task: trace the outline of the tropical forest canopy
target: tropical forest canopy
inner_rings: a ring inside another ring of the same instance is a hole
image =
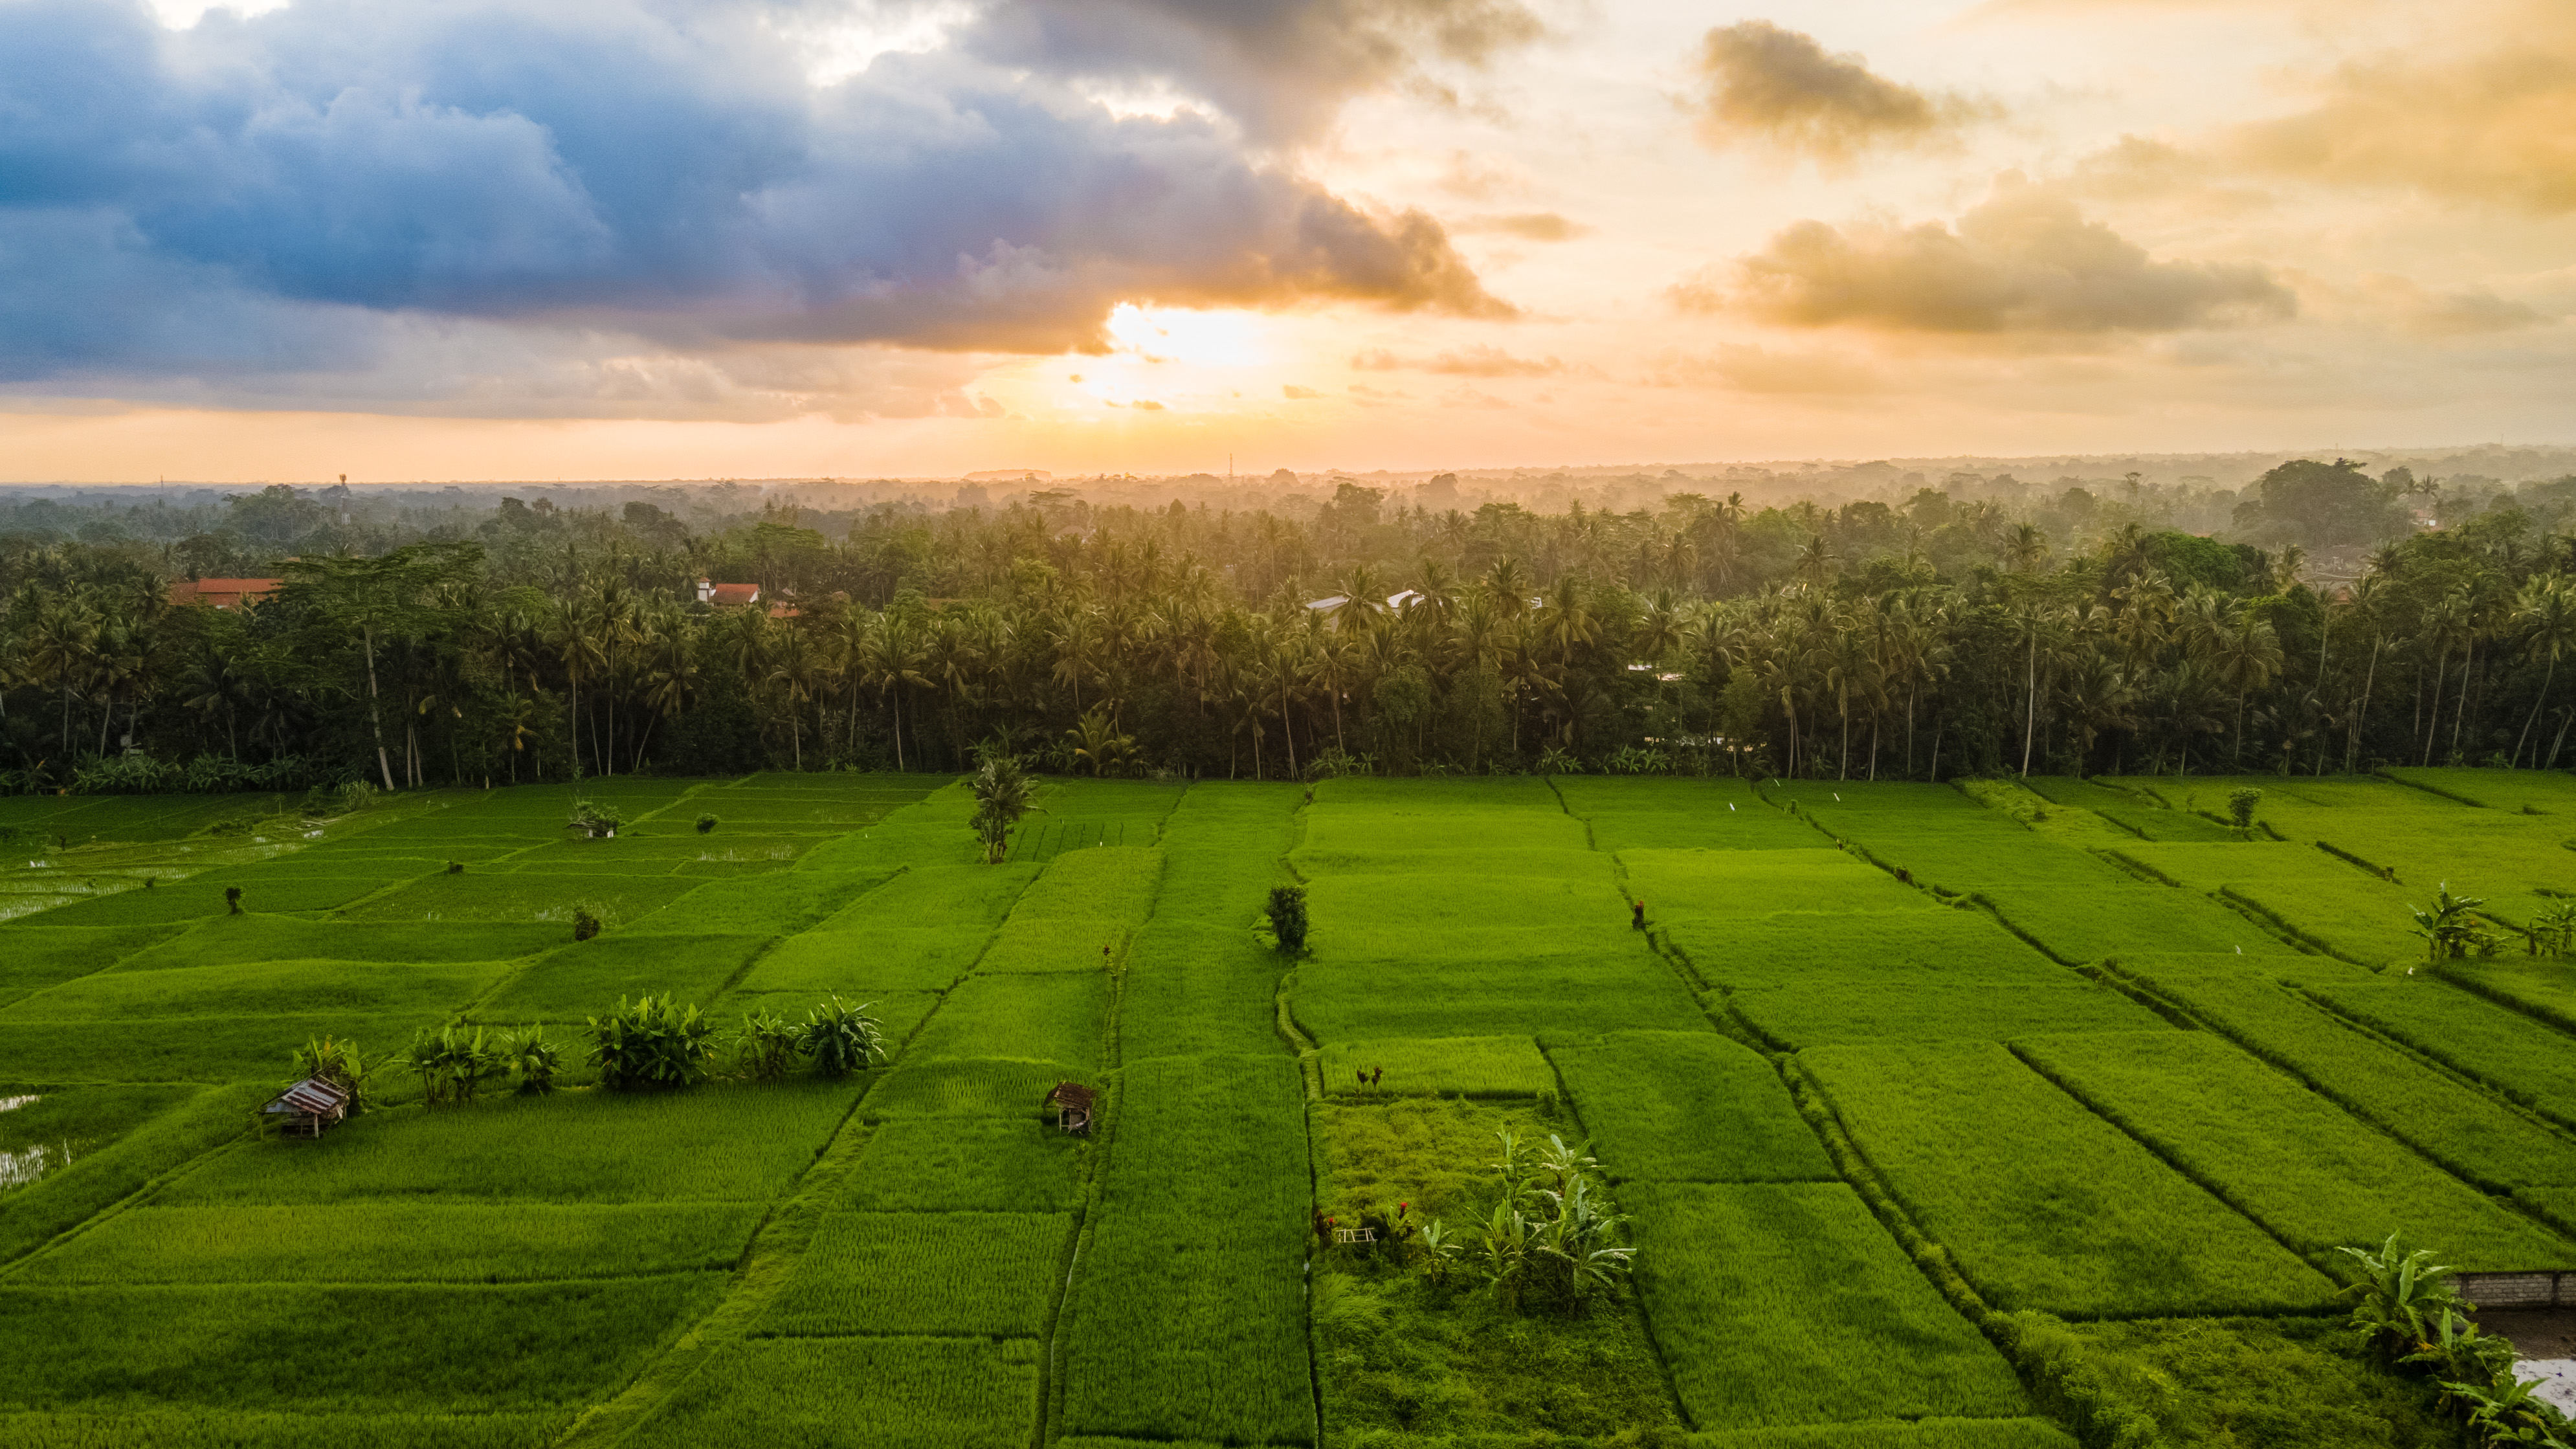
[[[2047,489],[1967,474],[1872,501],[1748,503],[1740,492],[1668,491],[1630,508],[1459,502],[1454,478],[1406,489],[1341,480],[1329,495],[1136,506],[1042,486],[995,504],[974,488],[943,509],[906,501],[823,508],[732,484],[561,506],[546,496],[292,488],[137,504],[106,496],[0,502],[0,765],[14,789],[223,789],[374,780],[383,786],[784,768],[956,768],[996,737],[1058,771],[1199,776],[1603,770],[1918,779],[1987,772],[2345,771],[2379,762],[2562,763],[2576,683],[2555,678],[2576,637],[2574,480],[2472,489],[2341,461],[2290,460],[2236,493],[2153,483]],[[275,597],[242,610],[173,603],[173,580],[279,577]],[[759,586],[751,607],[701,603],[699,578]]]

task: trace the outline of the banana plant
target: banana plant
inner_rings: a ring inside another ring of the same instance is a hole
[[[2337,1250],[2360,1263],[2362,1278],[2342,1291],[2355,1300],[2350,1325],[2392,1352],[2424,1344],[2436,1336],[2443,1314],[2456,1312],[2462,1304],[2450,1275],[2454,1268],[2436,1263],[2430,1249],[2401,1250],[2401,1234],[2392,1233],[2377,1252],[2347,1247]]]
[[[2519,1379],[2508,1370],[2484,1385],[2444,1380],[2439,1384],[2449,1398],[2467,1408],[2467,1421],[2483,1446],[2516,1445],[2541,1446],[2545,1449],[2569,1449],[2568,1420],[2538,1393],[2543,1381]]]
[[[2473,913],[2486,903],[2483,898],[2455,897],[2448,892],[2446,882],[2439,887],[2433,908],[2409,907],[2417,926],[2414,933],[2427,940],[2431,959],[2436,962],[2467,957],[2485,940],[2486,934]]]
[[[1507,1307],[1517,1307],[1532,1247],[1533,1225],[1509,1200],[1497,1203],[1486,1223],[1482,1226],[1476,1245],[1478,1266],[1495,1291],[1498,1302]]]

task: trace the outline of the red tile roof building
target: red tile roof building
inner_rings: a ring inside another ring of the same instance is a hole
[[[283,581],[278,578],[203,578],[175,581],[170,585],[169,598],[173,605],[203,605],[218,608],[235,608],[264,601],[276,593]]]

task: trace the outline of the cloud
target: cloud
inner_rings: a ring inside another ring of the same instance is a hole
[[[1103,319],[1121,300],[1173,306],[1277,306],[1335,300],[1470,316],[1507,316],[1430,216],[1346,202],[1204,116],[1122,117],[1059,84],[945,52],[883,55],[846,80],[818,86],[757,3],[527,8],[491,0],[313,0],[247,20],[216,10],[189,31],[164,31],[139,4],[35,0],[11,5],[0,60],[0,382],[43,385],[399,369],[425,321],[549,331],[598,357],[717,354],[768,344],[1039,352],[1104,348]]]
[[[2396,188],[2538,214],[2576,211],[2576,13],[2561,0],[2506,5],[2457,31],[2475,37],[2475,49],[2438,45],[2393,51],[2345,65],[2315,83],[2310,104],[2293,114],[2236,128],[2213,147],[2222,158],[2245,169],[2351,187]]]
[[[2553,319],[2528,303],[2499,296],[2484,288],[2437,291],[2400,276],[2376,274],[2362,278],[2359,291],[2367,309],[2376,312],[2409,333],[2430,338],[2494,333],[2544,325]]]
[[[1441,352],[1429,358],[1406,358],[1384,348],[1365,349],[1353,356],[1349,366],[1358,371],[1414,371],[1450,375],[1488,377],[1519,377],[1548,375],[1568,371],[1567,364],[1553,356],[1542,359],[1520,358],[1492,345],[1479,344]]]
[[[1955,229],[1936,221],[1905,228],[1886,221],[1839,227],[1816,221],[1798,222],[1776,234],[1762,251],[1682,281],[1669,295],[1685,311],[1739,310],[1773,323],[1802,328],[1852,326],[1917,333],[2060,335],[2166,331],[2288,318],[2296,313],[2295,295],[2260,266],[2160,261],[2098,222],[2085,222],[2073,204],[2008,172],[1988,201],[1963,214]]]
[[[1785,154],[1839,166],[1870,150],[1914,148],[1945,138],[1961,126],[1997,113],[1992,105],[1955,95],[1927,93],[1874,74],[1861,56],[1829,54],[1813,37],[1763,20],[1748,20],[1707,32],[1697,66],[1707,87],[1699,109],[1699,134],[1706,144],[1719,150],[1747,140]]]
[[[1292,384],[1283,386],[1282,395],[1287,401],[1323,399],[1327,394],[1311,388]]]
[[[1173,85],[1231,114],[1255,139],[1271,142],[1303,140],[1321,132],[1351,96],[1391,88],[1442,94],[1426,67],[1436,62],[1479,68],[1499,54],[1539,38],[1545,27],[1517,0],[1018,0],[1002,0],[979,18],[965,39],[974,52],[995,62],[1113,86]]]
[[[1129,405],[1135,409],[1146,411],[1161,411],[1166,410],[1163,403],[1153,400],[1138,400]]]
[[[1460,233],[1500,233],[1531,241],[1552,243],[1568,241],[1593,234],[1596,228],[1572,221],[1554,212],[1536,212],[1471,217],[1451,223],[1451,230]]]

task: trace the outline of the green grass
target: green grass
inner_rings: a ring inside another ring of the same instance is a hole
[[[859,1211],[1027,1213],[1056,1212],[1072,1208],[1081,1193],[1081,1176],[1093,1143],[1092,1138],[1064,1133],[1032,1116],[1026,1121],[964,1121],[929,1119],[888,1121],[874,1127],[836,1205]]]
[[[118,1214],[25,1265],[10,1281],[25,1284],[211,1284],[417,1282],[519,1282],[733,1268],[763,1212],[757,1204],[594,1205],[451,1203],[431,1201],[285,1206],[144,1207]]]
[[[259,1082],[275,1088],[287,1084],[291,1054],[311,1038],[328,1035],[358,1042],[372,1054],[389,1054],[408,1042],[417,1027],[435,1024],[447,1014],[438,1009],[385,1015],[362,1012],[101,1019],[61,1022],[29,1019],[31,1010],[0,1019],[0,1065],[29,1080],[56,1082]]]
[[[1336,1096],[1375,1094],[1489,1097],[1537,1096],[1557,1090],[1557,1076],[1535,1042],[1527,1037],[1451,1038],[1424,1039],[1383,1038],[1329,1044],[1319,1055],[1324,1090]],[[1377,1079],[1363,1086],[1358,1080],[1358,1073],[1372,1070]]]
[[[434,926],[311,920],[291,917],[247,915],[207,920],[170,939],[138,950],[122,964],[133,970],[186,966],[221,966],[289,959],[403,962],[498,960],[523,957],[570,941],[569,929],[555,924],[440,923]]]
[[[1825,1180],[1834,1176],[1832,1165],[1769,1062],[1748,1047],[1710,1032],[1628,1032],[1589,1039],[1547,1041],[1548,1054],[1561,1074],[1583,1128],[1607,1171],[1618,1181],[1763,1182]]]
[[[498,991],[476,1004],[475,1018],[502,1024],[531,1021],[578,1022],[607,1010],[623,995],[671,995],[684,1002],[710,1003],[769,939],[754,935],[636,935],[615,933],[561,947],[531,962]]]
[[[271,1140],[245,1143],[185,1177],[159,1199],[164,1202],[306,1204],[439,1196],[557,1203],[756,1202],[775,1195],[807,1167],[848,1111],[859,1085],[796,1079],[781,1083],[710,1086],[669,1094],[612,1094],[591,1090],[536,1097],[493,1097],[467,1109],[390,1109],[355,1119],[317,1141]]]
[[[1526,965],[1442,962],[1420,964],[1408,975],[1372,965],[1310,963],[1297,970],[1289,999],[1297,1022],[1321,1043],[1383,1037],[1528,1036],[1544,1032],[1575,1034],[1664,1029],[1704,1019],[1690,995],[1670,969],[1640,949],[1627,957],[1538,961]]]
[[[1768,1040],[1788,1049],[1866,1041],[2002,1040],[2035,1031],[2144,1031],[2161,1025],[2155,1016],[2116,991],[2061,971],[2059,981],[1997,983],[1978,980],[1959,982],[1915,979],[1887,982],[1813,981],[1732,992],[1724,999]]]
[[[2412,933],[2411,905],[2428,905],[2434,896],[2431,889],[2410,889],[2373,880],[2360,871],[2348,869],[2342,873],[2300,878],[2294,881],[2244,880],[2227,885],[2226,893],[2287,924],[2304,940],[2353,962],[2374,966],[2409,963],[2424,958],[2426,944]],[[2198,949],[2171,943],[2166,949]]]
[[[1273,1058],[1161,1058],[1127,1063],[1089,1235],[1068,1302],[1070,1327],[1060,1331],[1066,1387],[1062,1423],[1065,1433],[1298,1444],[1312,1442],[1314,1413],[1301,1279],[1311,1195],[1297,1066],[1283,1055]]]
[[[1831,901],[1839,911],[1938,911],[1939,903],[1854,855],[1839,851],[1708,851],[1631,849],[1619,853],[1628,896],[1647,902],[1649,920],[1659,923],[1772,914],[1803,899]]]
[[[2567,1034],[2435,978],[2392,976],[2375,979],[2318,979],[2300,983],[2305,991],[2332,1010],[2375,1029],[2506,1095],[2565,1127],[2576,1128],[2576,1057]]]
[[[1036,978],[976,975],[951,991],[907,1051],[908,1059],[1002,1057],[1061,1063],[1070,1077],[1095,1076],[1107,1033],[1110,986],[1105,974],[1059,974]]]
[[[1128,935],[1150,915],[1163,858],[1159,850],[1130,846],[1078,850],[1056,857],[1024,892],[979,964],[979,971],[1017,973],[1098,971],[1108,964],[1125,945]]]
[[[0,1406],[15,1408],[104,1408],[176,1402],[272,1410],[296,1407],[465,1412],[580,1403],[634,1373],[672,1325],[703,1312],[721,1290],[724,1275],[704,1273],[583,1283],[451,1286],[248,1285],[145,1287],[0,1287],[0,1360],[12,1368],[0,1381]]]
[[[2256,1055],[2287,1069],[2350,1111],[2465,1179],[2491,1191],[2554,1183],[2576,1183],[2576,1144],[2475,1088],[2372,1035],[2353,1029],[2246,966],[2250,958],[2165,957],[2115,965]],[[2302,958],[2322,965],[2330,979],[2355,969],[2324,958]]]
[[[2055,1425],[2042,1419],[1932,1419],[1917,1421],[1813,1425],[1690,1435],[1684,1442],[1691,1449],[1857,1449],[2073,1449],[2077,1442]]]
[[[1074,1219],[1064,1214],[834,1212],[823,1216],[792,1275],[751,1332],[760,1336],[949,1335],[1034,1338],[1043,1331]]]
[[[942,1059],[908,1056],[867,1097],[862,1112],[870,1121],[930,1118],[1013,1118],[1036,1122],[1043,1118],[1042,1103],[1054,1086],[1069,1079],[1097,1085],[1097,1074],[1069,1073],[1067,1064],[1052,1061],[1012,1059]]]
[[[691,880],[667,876],[513,875],[470,872],[434,875],[398,889],[344,914],[344,919],[388,923],[475,921],[561,924],[568,933],[577,911],[585,910],[612,928],[634,924],[690,891],[707,889],[728,893],[751,890],[748,883],[726,882],[709,888]],[[692,923],[697,930],[723,930],[722,924],[701,920]]]
[[[2568,1031],[2576,1032],[2576,962],[2562,957],[2540,957],[2510,954],[2494,958],[2458,960],[2442,963],[2437,974],[2462,987]]]
[[[261,881],[218,869],[184,882],[124,891],[58,908],[38,918],[46,927],[125,927],[186,922],[229,913],[225,890],[236,885],[242,889],[241,908],[244,913],[279,914],[320,912],[343,906],[384,888],[390,882],[383,877],[327,877],[283,876]]]
[[[2037,1397],[2091,1421],[2090,1444],[2121,1433],[2121,1443],[2316,1449],[2461,1449],[2469,1442],[2440,1404],[2438,1387],[2428,1378],[2389,1373],[2356,1349],[2340,1318],[2220,1318],[2059,1324],[2038,1315],[2018,1315],[2009,1327],[2035,1373]]]
[[[1027,1340],[870,1338],[755,1339],[722,1347],[674,1393],[660,1411],[620,1442],[632,1449],[834,1449],[861,1442],[873,1449],[1026,1449],[1038,1414],[1039,1345]]]
[[[14,996],[64,982],[98,971],[183,929],[173,924],[123,927],[85,928],[21,927],[0,933],[0,1006]]]
[[[846,907],[880,885],[894,869],[816,870],[810,857],[796,870],[696,884],[683,879],[676,884],[692,888],[653,911],[632,917],[627,923],[639,933],[662,934],[723,933],[789,935],[806,929]]]
[[[89,975],[31,995],[0,1012],[0,1022],[96,1022],[172,1018],[341,1013],[376,1017],[411,1015],[433,1020],[459,1009],[486,990],[511,968],[504,962],[429,964],[288,960],[214,970],[196,967],[153,970],[118,968]]]
[[[1198,926],[1160,914],[1137,933],[1128,949],[1119,1032],[1123,1051],[1138,1056],[1267,1052],[1280,1046],[1273,1010],[1276,987],[1294,959],[1261,944],[1253,935],[1248,910],[1237,925]]]
[[[2208,1033],[2164,1032],[2151,1035],[2036,1036],[2015,1044],[2022,1057],[2174,1165],[2324,1267],[2343,1269],[2336,1247],[2370,1247],[2397,1231],[2416,1243],[2439,1243],[2445,1261],[2472,1272],[2543,1268],[2576,1256],[2576,1245],[2513,1214],[2291,1079]]]
[[[2030,1409],[2011,1367],[1933,1288],[1847,1184],[1822,1182],[1786,1184],[1634,1184],[1620,1193],[1635,1222],[1638,1283],[1682,1401],[1698,1428],[1730,1428],[1888,1417],[2017,1415]]]
[[[2181,952],[2290,954],[2293,950],[2253,921],[2203,895],[2184,890],[2125,879],[2121,882],[2078,886],[2022,885],[1978,885],[1975,895],[2009,925],[2061,961],[2073,964],[2094,962],[2149,941],[2161,950]]]
[[[2062,966],[2041,954],[1980,910],[1804,911],[1658,924],[1660,938],[1708,984],[1743,988],[1831,981],[1862,988],[1917,977],[2056,985],[2070,980]]]
[[[557,1440],[575,1417],[572,1411],[461,1415],[378,1411],[306,1414],[190,1408],[104,1413],[76,1412],[0,1413],[0,1441],[24,1449],[301,1449],[320,1444],[369,1449],[543,1449]]]
[[[242,1132],[249,1113],[270,1094],[268,1088],[155,1087],[48,1087],[46,1100],[0,1115],[0,1150],[25,1151],[40,1144],[52,1151],[69,1147],[69,1162],[51,1168],[35,1182],[0,1193],[0,1263],[10,1262]]]
[[[1999,1044],[1827,1046],[1800,1055],[1800,1064],[1821,1086],[1867,1160],[1922,1230],[1948,1250],[1960,1272],[1993,1307],[2042,1309],[2074,1318],[2319,1310],[2331,1294],[2329,1283],[2263,1232],[2021,1063]]]
[[[933,865],[902,871],[816,925],[821,932],[903,928],[954,931],[978,937],[1001,923],[1038,873],[1037,867],[1007,864],[959,866]]]
[[[989,930],[979,926],[921,927],[885,927],[846,931],[829,929],[828,925],[788,938],[762,958],[741,983],[746,990],[841,991],[844,995],[897,989],[944,990],[964,977],[984,950]]]

